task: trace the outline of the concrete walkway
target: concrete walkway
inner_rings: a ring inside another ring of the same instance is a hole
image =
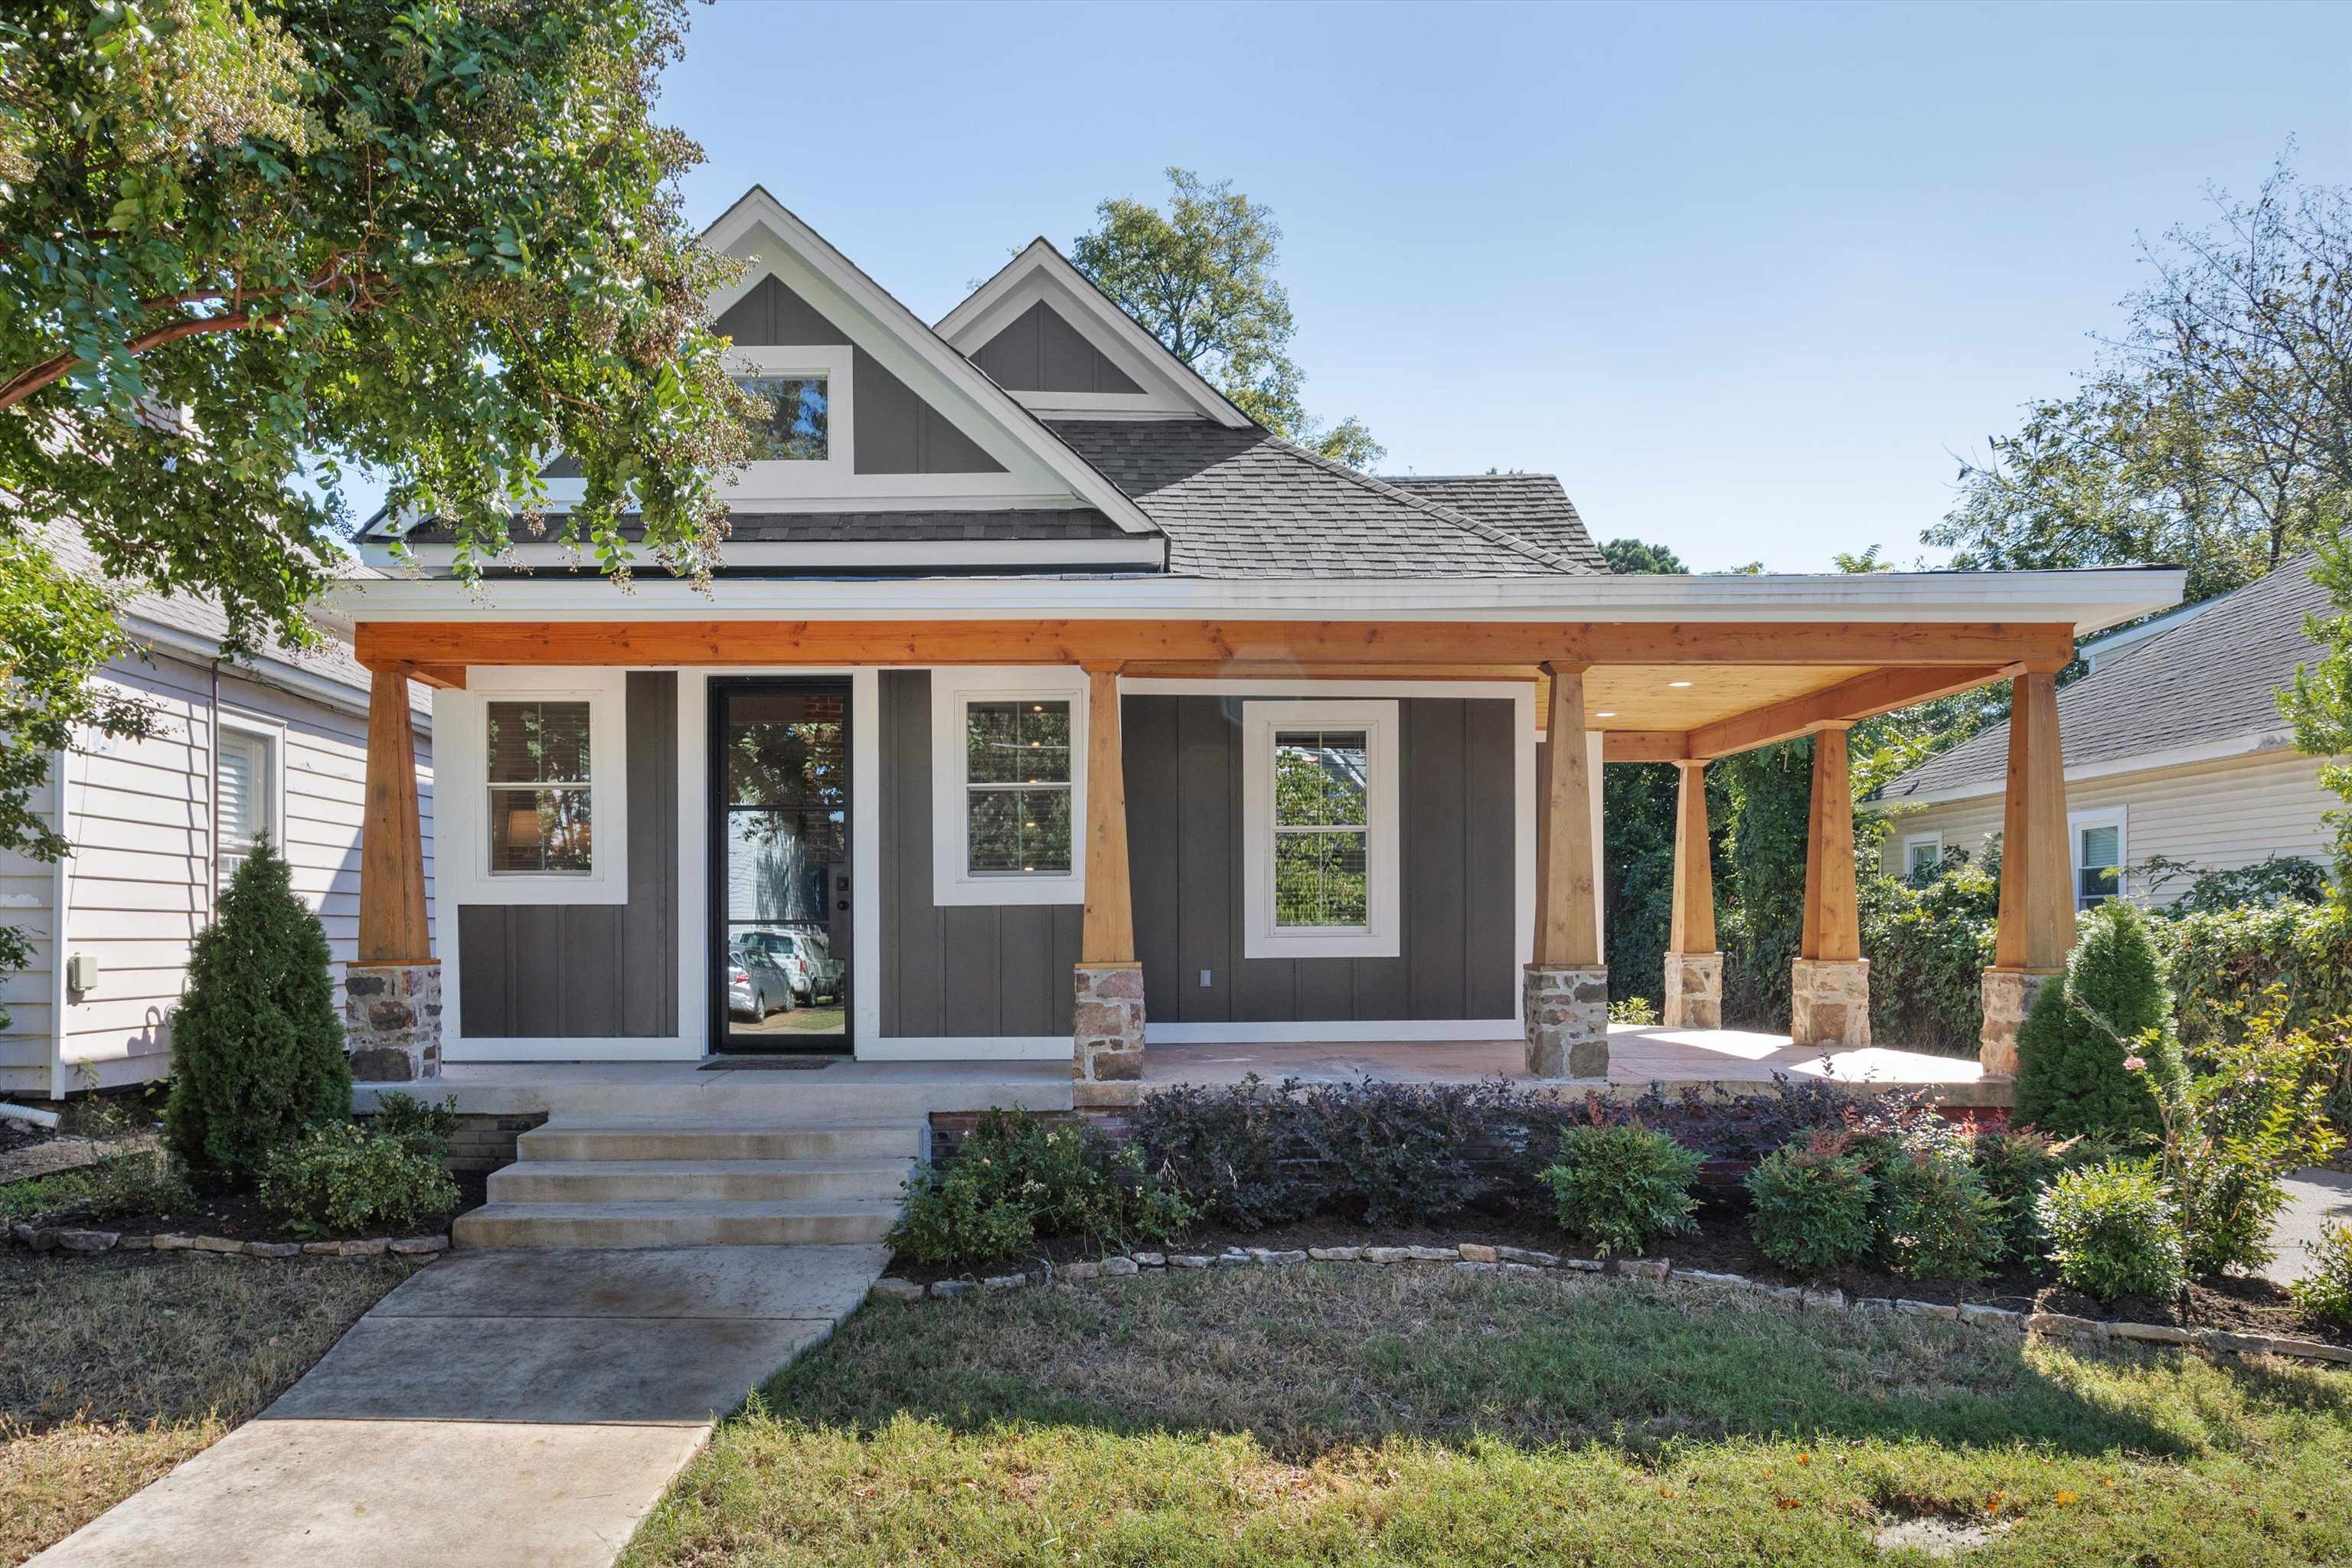
[[[457,1252],[423,1269],[389,1294],[263,1415],[34,1560],[42,1568],[163,1568],[164,1564],[261,1568],[333,1563],[373,1568],[605,1568],[719,1417],[855,1309],[888,1259],[881,1246]]]
[[[2284,1286],[2303,1278],[2308,1264],[2307,1243],[2316,1239],[2325,1228],[2352,1222],[2352,1173],[2322,1169],[2306,1169],[2284,1178],[2289,1202],[2274,1226],[2271,1241],[2278,1253],[2263,1276]]]

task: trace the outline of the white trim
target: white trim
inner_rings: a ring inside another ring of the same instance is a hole
[[[1377,700],[1244,700],[1241,711],[1243,755],[1242,806],[1244,959],[1399,956],[1402,951],[1398,701],[1391,698]],[[1279,928],[1276,922],[1273,844],[1275,837],[1275,731],[1283,727],[1362,729],[1367,738],[1366,837],[1367,921],[1361,928]]]
[[[370,680],[364,669],[351,677],[317,673],[278,653],[263,654],[251,662],[224,658],[218,642],[131,613],[121,618],[132,641],[162,656],[197,665],[220,664],[223,677],[298,696],[348,713],[365,715],[371,703]],[[429,730],[430,688],[412,680],[409,688],[413,721]],[[349,636],[329,633],[349,651]],[[362,545],[362,553],[372,547],[390,557],[384,547]]]
[[[896,1037],[862,1042],[856,1055],[858,1060],[905,1061],[974,1060],[982,1061],[1069,1061],[1072,1049],[1071,1037],[1065,1035],[1034,1037]]]
[[[1041,465],[1129,532],[1156,533],[1160,531],[1134,501],[1043,426],[1035,417],[796,216],[756,184],[702,233],[701,243],[713,250],[754,260],[734,285],[719,291],[708,304],[714,318],[749,292],[778,258],[761,254],[761,233],[871,321],[879,336],[862,346],[903,379],[908,372],[889,363],[895,357],[919,363],[996,429],[965,431],[1002,463],[1008,443],[1033,465]]]
[[[1943,834],[1939,829],[1909,834],[1903,838],[1902,878],[1906,880],[1915,875],[1914,852],[1920,845],[1933,846],[1935,864],[1939,867],[1943,853]]]
[[[448,1062],[658,1061],[699,1060],[705,1055],[698,1041],[677,1037],[467,1037],[453,1033],[454,1024],[445,1024],[443,1059]],[[454,1019],[454,1011],[445,1012],[445,1019]]]
[[[63,1101],[68,1092],[64,1052],[70,993],[67,984],[67,960],[69,954],[73,883],[71,816],[68,800],[70,764],[74,752],[69,747],[51,752],[55,791],[53,807],[54,827],[69,847],[52,865],[49,986],[50,1021],[47,1057],[48,1099]]]
[[[823,377],[826,385],[826,457],[819,460],[757,460],[727,476],[721,483],[731,501],[749,502],[815,494],[838,496],[855,488],[854,349],[846,345],[790,346],[761,345],[730,348],[722,361],[731,379]]]
[[[266,792],[264,833],[281,859],[287,855],[285,834],[286,808],[287,724],[283,719],[231,708],[224,702],[214,710],[215,720],[223,734],[232,733],[260,742],[265,776],[259,782]],[[212,870],[215,884],[207,896],[215,903],[218,899],[223,834],[220,822],[210,823]],[[213,775],[209,798],[216,806],[219,797],[220,736],[215,736],[210,751]]]
[[[2250,732],[2189,746],[2064,768],[2063,775],[2066,784],[2271,753],[2302,755],[2294,749],[2291,731],[2277,731]],[[1998,774],[1987,780],[1911,795],[1884,796],[1875,804],[1883,807],[1927,806],[2002,796],[2006,780]]]
[[[1514,1040],[1523,1038],[1523,1027],[1517,1017],[1496,1019],[1175,1023],[1146,1022],[1146,1045],[1367,1042],[1450,1042]]]
[[[469,670],[467,688],[436,690],[436,874],[437,892],[446,899],[444,944],[455,948],[455,905],[618,905],[628,900],[625,669],[616,667],[570,668],[477,667]],[[492,873],[487,868],[490,838],[486,722],[489,701],[536,699],[589,702],[591,725],[592,869],[585,873]]]
[[[2116,887],[2114,898],[2127,898],[2130,892],[2127,805],[2119,805],[2070,811],[2068,815],[2070,893],[2078,912],[2083,907],[2080,872],[2084,868],[2081,853],[2082,837],[2085,829],[2113,826],[2116,834]]]
[[[1165,562],[1166,542],[1159,537],[1122,536],[1068,540],[1021,539],[780,542],[731,540],[722,547],[721,568],[883,569],[931,571],[979,567],[1014,572],[1042,567],[1134,566],[1157,569]],[[585,547],[542,542],[514,544],[494,563],[536,568],[590,567],[593,561]],[[452,568],[456,553],[454,545],[425,544],[411,550],[416,564],[427,570]],[[388,561],[390,550],[373,544],[363,548],[381,551]]]
[[[1030,667],[942,667],[931,672],[933,903],[940,907],[989,907],[1043,904],[1082,904],[1085,900],[1084,826],[1087,821],[1088,679],[1083,669],[1066,666]],[[969,870],[968,762],[963,710],[970,702],[1006,699],[1064,701],[1070,705],[1071,865],[1066,874],[975,875]]]
[[[1840,574],[1807,576],[1539,574],[1503,578],[1181,577],[1168,576],[794,580],[723,579],[707,586],[645,574],[625,597],[601,575],[467,584],[446,578],[396,577],[338,580],[323,599],[336,615],[357,620],[527,617],[537,620],[655,620],[929,618],[1001,622],[1064,617],[1125,618],[1206,616],[1228,619],[1362,619],[1390,621],[1783,622],[1787,624],[2055,622],[2090,630],[2178,600],[2183,574],[2154,569],[2127,572]]]

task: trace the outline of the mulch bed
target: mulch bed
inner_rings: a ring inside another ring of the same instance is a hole
[[[2018,1310],[2063,1313],[2098,1321],[2170,1324],[2267,1337],[2309,1339],[2352,1346],[2352,1334],[2305,1315],[2284,1289],[2264,1279],[2235,1277],[2192,1284],[2183,1302],[2163,1302],[2137,1297],[2104,1304],[2053,1284],[2046,1269],[2011,1267],[1965,1287],[1910,1279],[1874,1268],[1847,1268],[1817,1281],[1793,1276],[1759,1253],[1748,1237],[1745,1205],[1702,1191],[1701,1230],[1662,1244],[1654,1255],[1670,1259],[1675,1268],[1738,1274],[1765,1284],[1835,1287],[1851,1298],[1894,1298],[1937,1303],[1979,1302]],[[1252,1232],[1204,1227],[1164,1250],[1213,1255],[1231,1247],[1286,1250],[1374,1245],[1451,1247],[1468,1241],[1588,1258],[1591,1254],[1556,1226],[1530,1216],[1473,1214],[1435,1225],[1374,1226],[1320,1217]],[[1097,1255],[1081,1240],[1065,1237],[1042,1240],[1027,1254],[967,1268],[931,1268],[898,1254],[888,1273],[918,1283],[1034,1268],[1042,1259],[1060,1265]]]
[[[58,1226],[82,1225],[131,1237],[176,1234],[210,1236],[243,1241],[356,1239],[383,1233],[382,1228],[344,1232],[319,1228],[298,1235],[288,1220],[247,1192],[198,1192],[193,1200],[164,1214],[120,1215],[85,1219],[68,1211],[39,1217],[38,1224]],[[457,1205],[437,1216],[427,1216],[400,1229],[402,1235],[445,1234],[455,1217],[485,1203],[487,1173],[461,1172],[453,1174],[460,1195]]]

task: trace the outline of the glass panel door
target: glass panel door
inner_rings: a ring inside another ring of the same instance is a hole
[[[761,680],[712,683],[714,982],[718,1017],[712,1038],[719,1051],[765,1052],[846,1048],[851,959],[849,693],[846,682]]]

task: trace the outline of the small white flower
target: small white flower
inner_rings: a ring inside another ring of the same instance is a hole
[[[2126,1055],[2122,1064],[2126,1070],[2136,1072],[2143,1070],[2147,1065],[2144,1058],[2137,1055]]]

